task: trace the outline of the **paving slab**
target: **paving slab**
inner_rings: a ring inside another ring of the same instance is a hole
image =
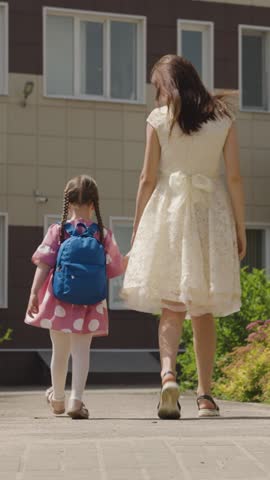
[[[43,391],[8,391],[0,393],[0,480],[166,480],[270,480],[270,405],[230,402],[219,402],[222,414],[221,419],[198,419],[194,394],[181,395],[182,419],[178,421],[159,420],[155,414],[159,396],[159,389],[127,388],[93,388],[86,391],[85,402],[90,410],[91,417],[89,421],[75,421],[64,415],[56,417],[52,415],[46,403]]]

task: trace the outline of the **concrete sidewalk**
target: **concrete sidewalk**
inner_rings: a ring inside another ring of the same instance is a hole
[[[198,420],[196,416],[195,397],[188,395],[181,398],[183,418],[179,421],[161,421],[156,418],[156,407],[159,395],[158,390],[134,389],[95,389],[87,391],[84,401],[91,410],[91,421],[74,421],[65,416],[57,417],[52,416],[45,403],[43,392],[8,392],[0,394],[0,480],[176,480],[270,480],[270,407],[263,405],[220,402],[223,419]]]

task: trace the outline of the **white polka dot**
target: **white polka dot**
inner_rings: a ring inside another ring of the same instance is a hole
[[[103,308],[106,309],[107,309],[107,302],[105,298],[102,302]]]
[[[40,326],[43,328],[51,328],[52,326],[52,321],[49,319],[42,319],[40,322]]]
[[[98,314],[99,312],[102,316],[103,312],[103,305],[104,304],[100,303],[96,306],[96,310]]]
[[[92,319],[89,323],[88,327],[89,331],[96,331],[99,327],[99,320],[95,319]]]
[[[81,330],[82,330],[84,319],[82,318],[78,318],[80,319],[76,319],[73,324],[73,328],[80,331]]]
[[[62,329],[61,331],[64,333],[72,333],[72,330],[68,329]]]
[[[117,245],[117,243],[115,239],[114,234],[112,234],[112,243],[115,245]]]
[[[110,264],[112,261],[112,259],[110,255],[108,253],[106,256],[106,264]]]
[[[49,299],[51,295],[49,290],[47,290],[43,299],[42,304],[47,303],[47,302]]]
[[[55,316],[60,317],[65,317],[66,313],[65,309],[62,307],[63,306],[57,305],[55,309],[55,313],[54,311]]]

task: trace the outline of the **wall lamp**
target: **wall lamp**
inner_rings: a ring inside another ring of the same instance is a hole
[[[32,81],[27,81],[24,86],[23,93],[23,97],[22,106],[26,108],[27,102],[28,97],[32,94],[34,87],[34,82]]]

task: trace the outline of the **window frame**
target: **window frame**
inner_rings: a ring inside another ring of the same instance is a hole
[[[210,90],[214,90],[214,22],[210,21],[202,21],[187,19],[177,19],[177,54],[182,56],[181,41],[181,34],[183,29],[183,26],[187,26],[190,31],[201,31],[203,34],[207,28],[209,31],[210,51],[209,56],[209,65],[207,65],[207,53],[208,49],[203,36],[202,55],[202,80],[206,87]],[[194,25],[194,30],[192,28]]]
[[[109,280],[108,297],[108,305],[110,310],[131,310],[125,303],[125,301],[120,298],[114,299],[113,296],[113,286],[117,283],[123,284],[124,273],[123,275]],[[112,232],[113,232],[115,236],[117,242],[117,237],[114,232],[114,227],[117,223],[121,223],[131,227],[131,231],[133,229],[134,217],[110,216],[109,221],[110,228]]]
[[[4,239],[3,243],[4,245],[4,258],[3,271],[4,275],[3,292],[3,302],[2,304],[0,300],[0,309],[7,309],[8,307],[8,250],[9,252],[8,245],[8,213],[0,211],[0,217],[5,219],[4,220],[4,235],[3,233]]]
[[[264,243],[264,250],[263,254],[264,262],[265,264],[264,269],[268,277],[269,276],[270,278],[270,223],[252,222],[247,222],[246,225],[246,230],[250,230],[254,229],[257,230],[261,230],[265,232]]]
[[[239,105],[240,111],[245,112],[258,113],[265,114],[270,113],[270,60],[268,61],[268,65],[266,65],[267,79],[266,91],[267,99],[266,98],[267,109],[256,107],[247,107],[243,105],[243,94],[242,96],[243,89],[242,80],[243,82],[242,71],[242,43],[243,31],[247,30],[256,31],[259,33],[268,33],[269,37],[268,44],[266,47],[266,55],[265,53],[266,60],[270,55],[270,26],[248,25],[242,24],[238,24],[238,47],[239,51],[238,60],[238,88],[240,93],[239,98]]]
[[[9,4],[6,2],[1,2],[0,0],[0,8],[4,8],[4,23],[5,27],[4,32],[4,49],[3,47],[4,53],[3,65],[4,67],[4,83],[3,90],[0,90],[0,96],[8,95],[8,86],[9,64]]]
[[[82,10],[51,7],[43,7],[43,97],[73,100],[80,100],[131,104],[138,105],[146,105],[146,31],[147,25],[145,16],[120,14],[113,13]],[[47,77],[46,54],[46,20],[49,15],[54,15],[65,16],[74,18],[74,68],[73,72],[74,90],[74,95],[51,94],[47,93]],[[138,98],[136,100],[122,99],[115,99],[106,94],[108,94],[110,87],[110,20],[134,23],[138,24],[137,39],[137,94]],[[79,24],[81,20],[86,21],[99,21],[104,23],[108,22],[108,27],[104,29],[103,60],[105,66],[104,71],[103,85],[105,95],[102,96],[78,93],[80,90],[80,34]]]
[[[44,236],[45,236],[47,232],[50,225],[54,223],[60,222],[61,220],[61,215],[59,214],[45,214],[43,220],[43,232]]]

